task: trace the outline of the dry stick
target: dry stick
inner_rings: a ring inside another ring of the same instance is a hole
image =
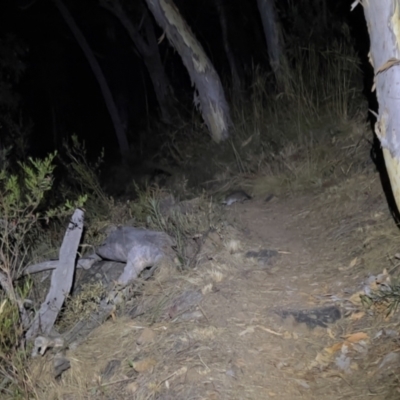
[[[175,376],[175,375],[179,375],[180,373],[181,371],[182,373],[182,368],[186,368],[187,367],[183,367],[178,370],[174,372],[164,379],[159,382],[157,386],[158,389],[162,384],[163,383],[167,381],[169,379]]]
[[[157,384],[156,389],[157,389],[165,382],[169,379],[173,377],[179,373],[179,369],[178,371],[176,371],[162,380]],[[151,396],[152,398],[152,394],[148,394],[150,395],[146,398],[146,400],[150,399]]]
[[[26,339],[29,341],[33,340],[39,333],[46,335],[51,331],[67,295],[71,289],[75,267],[75,260],[83,229],[84,217],[84,213],[81,209],[76,209],[68,225],[59,253],[59,264],[52,274],[50,288],[45,300],[42,304],[33,321],[31,326],[26,334]]]
[[[260,325],[256,325],[255,327],[256,327],[267,332],[277,336],[283,336],[283,334],[279,333],[264,327]]]
[[[210,321],[202,307],[199,305],[198,306],[198,307],[203,315],[204,317],[210,325],[211,325]]]
[[[128,377],[130,378],[125,378],[110,382],[104,383],[100,385],[102,387],[109,386],[111,385],[120,383],[131,380],[136,379],[136,377]],[[92,387],[91,390],[94,390],[98,387]]]

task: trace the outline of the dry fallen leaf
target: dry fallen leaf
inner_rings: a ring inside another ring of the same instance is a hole
[[[350,263],[347,267],[339,267],[339,270],[342,271],[346,271],[354,267],[358,264],[359,258],[357,257],[355,257]]]
[[[153,330],[149,328],[145,328],[139,337],[136,342],[139,345],[143,345],[152,342],[155,338],[156,334]]]
[[[143,359],[135,362],[134,361],[132,365],[135,370],[135,371],[139,372],[139,373],[148,371],[150,369],[156,365],[156,360],[155,360],[151,358],[147,358]]]
[[[137,382],[132,382],[128,384],[125,389],[127,392],[132,394],[136,392],[138,390],[139,386]]]
[[[363,311],[359,312],[357,312],[352,314],[351,313],[350,320],[357,321],[361,319],[365,316],[365,312]]]
[[[354,343],[356,343],[362,340],[366,340],[370,338],[369,337],[366,333],[362,332],[358,332],[353,334],[345,335],[344,338],[345,338],[347,342]]]
[[[312,362],[312,366],[316,366],[320,365],[321,366],[325,366],[329,365],[331,361],[331,357],[329,353],[327,351],[323,351],[319,353],[318,353],[313,363]]]
[[[358,262],[358,257],[356,257],[350,262],[349,267],[349,268],[353,268]]]
[[[283,338],[286,339],[292,339],[293,337],[291,333],[287,331],[285,331],[283,335]]]
[[[359,291],[350,296],[349,301],[354,304],[357,305],[361,305],[362,303],[361,297],[359,296],[365,295],[364,291]]]
[[[327,328],[327,331],[328,335],[331,339],[335,339],[335,337],[334,333],[333,333],[331,328]]]
[[[339,342],[330,347],[324,349],[324,351],[331,355],[332,354],[336,353],[337,351],[341,350],[342,346],[343,346],[344,342]]]
[[[254,333],[255,329],[255,327],[254,326],[250,326],[248,327],[243,331],[239,333],[239,336],[243,336],[248,334],[250,333]]]
[[[346,341],[336,343],[330,347],[324,348],[323,353],[324,351],[326,355],[329,355],[329,357],[340,350],[342,350],[343,346],[348,346],[352,344],[353,343],[357,343],[363,340],[367,340],[369,337],[366,333],[362,332],[358,332],[356,333],[355,333],[344,336],[345,340]]]

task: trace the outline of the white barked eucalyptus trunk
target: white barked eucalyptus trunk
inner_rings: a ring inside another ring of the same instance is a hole
[[[172,0],[146,0],[149,9],[153,15],[156,21],[163,30],[170,43],[176,50],[181,57],[184,64],[188,72],[192,83],[196,90],[194,98],[194,104],[199,108],[213,140],[218,143],[229,138],[232,129],[232,121],[230,115],[230,108],[225,96],[221,81],[214,67],[203,48],[182,16]]]
[[[400,0],[363,0],[362,3],[370,37],[370,48],[369,59],[374,69],[375,75],[374,87],[376,91],[379,107],[375,128],[375,132],[381,143],[387,171],[398,210],[400,210]]]

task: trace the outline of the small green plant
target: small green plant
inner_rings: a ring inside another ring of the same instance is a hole
[[[26,375],[27,371],[23,367],[26,354],[21,349],[20,345],[24,330],[28,327],[30,321],[25,306],[25,300],[31,290],[31,281],[27,279],[18,281],[25,266],[31,260],[33,251],[36,245],[40,243],[46,233],[44,227],[46,223],[55,218],[64,218],[70,215],[74,208],[83,206],[86,196],[79,196],[76,201],[66,201],[57,207],[47,208],[47,195],[53,187],[54,181],[53,175],[55,167],[53,163],[56,153],[52,153],[42,160],[29,158],[27,163],[20,162],[18,172],[12,173],[7,167],[8,163],[4,163],[0,171],[0,285],[4,292],[0,299],[0,375],[3,379],[0,390],[17,397],[23,393],[32,393],[33,390]]]
[[[194,258],[187,255],[188,242],[207,233],[219,224],[219,215],[214,204],[208,200],[205,196],[201,196],[186,203],[184,202],[176,203],[173,196],[158,188],[148,188],[145,190],[136,189],[138,194],[138,199],[131,204],[132,213],[135,217],[138,224],[141,224],[147,228],[165,232],[176,240],[178,257],[183,268],[190,266]],[[162,202],[164,204],[170,203],[169,206],[162,206]]]
[[[23,328],[20,322],[20,313],[17,304],[4,296],[1,296],[0,305],[0,354],[7,355],[16,350],[20,339],[23,333]],[[31,280],[27,279],[22,286],[15,287],[19,298],[26,298],[30,292],[32,284]]]
[[[400,304],[400,284],[398,283],[396,284],[386,285],[380,285],[379,289],[371,292],[370,294],[361,296],[362,303],[367,309],[372,308],[378,311],[384,312],[386,317],[391,315],[396,312]]]
[[[43,232],[42,223],[54,218],[62,218],[70,215],[74,208],[83,206],[86,199],[85,196],[81,196],[74,202],[68,201],[57,207],[45,210],[45,201],[46,193],[52,189],[54,167],[53,163],[56,153],[52,153],[43,160],[35,160],[30,158],[28,163],[19,163],[20,170],[18,175],[10,173],[8,169],[4,168],[0,170],[0,223],[1,227],[0,234],[0,284],[11,301],[17,303],[22,314],[23,308],[22,302],[16,292],[14,283],[21,275],[22,271],[29,259],[34,246],[38,243]]]
[[[0,221],[2,228],[0,232],[0,269],[8,278],[9,283],[13,282],[20,274],[25,259],[27,255],[29,246],[34,238],[34,230],[38,220],[37,210],[43,199],[44,194],[52,187],[52,175],[54,168],[51,164],[55,155],[50,155],[45,161],[37,161],[31,160],[31,165],[20,164],[22,172],[21,176],[9,173],[8,169],[5,168],[0,171],[0,213],[2,217]]]
[[[81,207],[86,200],[86,196],[80,196],[75,202],[67,201],[61,206],[45,210],[45,195],[53,188],[53,173],[55,167],[53,163],[56,153],[52,153],[43,160],[36,160],[29,158],[28,163],[19,163],[20,170],[18,175],[10,173],[8,169],[4,168],[0,171],[0,224],[2,228],[0,232],[0,270],[6,277],[11,290],[13,281],[19,277],[33,246],[40,236],[41,222],[46,222],[55,217],[61,218],[70,214],[75,207]]]
[[[3,298],[0,305],[0,323],[2,328],[0,332],[0,350],[2,354],[6,354],[18,343],[20,338],[22,334],[22,327],[19,323],[19,311],[18,307],[7,298]]]
[[[26,352],[22,349],[17,349],[12,355],[0,354],[0,373],[1,381],[0,394],[2,399],[37,399],[41,398],[37,394],[31,378],[29,375],[29,371],[26,367],[27,357]]]

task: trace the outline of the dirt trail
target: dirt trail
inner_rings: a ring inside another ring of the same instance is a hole
[[[62,384],[52,388],[59,398],[66,399],[239,399],[322,399],[329,400],[367,398],[382,399],[400,398],[399,387],[385,381],[392,374],[376,370],[384,355],[398,348],[397,339],[387,339],[371,346],[372,338],[381,328],[372,314],[359,318],[348,318],[345,301],[333,303],[332,296],[337,299],[356,292],[368,273],[367,240],[377,248],[388,235],[395,235],[395,228],[380,235],[380,227],[393,226],[378,180],[368,177],[356,177],[360,190],[350,193],[345,187],[326,196],[307,195],[283,199],[275,199],[267,204],[259,199],[233,205],[226,210],[227,229],[225,233],[211,237],[201,256],[204,261],[195,270],[181,276],[168,272],[162,273],[144,287],[142,306],[134,306],[136,318],[118,318],[99,327],[84,344],[70,354],[72,373],[64,375]],[[349,352],[326,354],[323,350],[343,341],[343,337],[362,331],[366,336],[349,346]],[[284,311],[311,310],[326,307],[329,314],[296,314],[285,316]],[[333,322],[338,316],[332,306],[340,308],[341,320]],[[355,183],[349,180],[346,188],[353,188]],[[315,326],[322,321],[328,322],[327,326]],[[253,251],[253,257],[248,257],[248,251]],[[378,265],[375,272],[380,272],[382,267]],[[147,317],[151,310],[152,321]]]
[[[265,249],[278,250],[279,254],[276,260],[271,259],[271,265],[258,266],[253,263],[244,264],[228,282],[221,285],[212,302],[221,306],[213,313],[212,318],[229,327],[226,331],[226,352],[232,354],[232,364],[236,370],[231,398],[267,399],[275,397],[281,399],[322,399],[356,398],[362,394],[353,389],[338,372],[327,378],[326,374],[318,375],[309,371],[315,357],[328,344],[329,338],[324,327],[311,329],[304,323],[298,323],[292,316],[282,320],[276,313],[285,310],[307,310],[327,305],[316,296],[335,292],[337,270],[332,252],[324,241],[326,234],[323,226],[314,223],[310,211],[310,196],[287,201],[268,204],[256,202],[235,206],[229,213],[235,216],[239,226],[243,226],[249,250]],[[205,313],[209,312],[207,299],[204,306]]]
[[[312,320],[301,320],[296,313],[284,319],[276,315],[283,311],[308,310],[324,308],[328,313],[328,322],[338,317],[331,299],[347,293],[347,297],[359,289],[368,272],[361,261],[363,239],[368,238],[368,231],[380,224],[391,224],[385,202],[376,182],[367,190],[352,194],[344,203],[332,201],[336,208],[329,209],[326,200],[311,196],[306,196],[267,203],[254,201],[234,206],[229,212],[238,225],[243,227],[245,250],[274,249],[279,251],[279,256],[268,265],[260,266],[244,262],[227,281],[221,284],[218,291],[205,301],[204,309],[212,322],[225,327],[224,348],[221,353],[230,354],[233,374],[232,392],[220,398],[251,399],[277,398],[282,399],[355,399],[370,396],[381,399],[400,398],[399,390],[376,384],[384,376],[375,367],[383,358],[371,349],[369,358],[366,342],[359,341],[360,349],[347,358],[348,368],[338,368],[334,359],[346,360],[347,356],[339,352],[325,359],[324,349],[341,342],[345,335],[360,332],[370,337],[380,329],[375,320],[359,321],[344,318],[345,309],[341,307],[341,319],[327,327],[311,326],[321,315],[309,315]],[[219,308],[213,308],[211,304],[218,304]],[[340,306],[347,305],[341,301]]]

